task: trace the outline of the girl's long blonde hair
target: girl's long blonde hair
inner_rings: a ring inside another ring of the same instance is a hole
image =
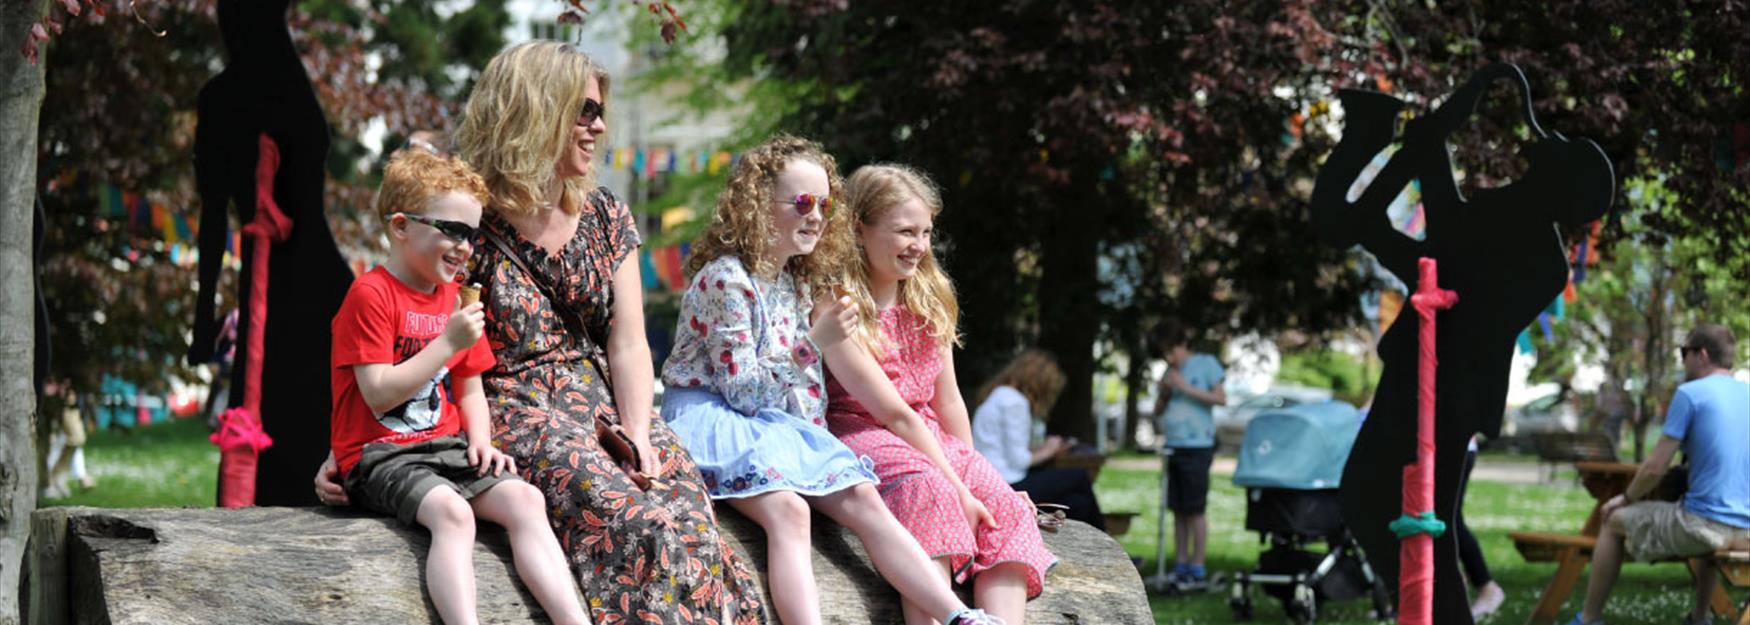
[[[845,229],[870,227],[891,209],[914,198],[925,204],[933,221],[943,208],[939,189],[925,174],[909,167],[895,164],[874,164],[858,168],[846,182],[847,223]],[[925,322],[937,344],[946,350],[961,344],[957,330],[959,309],[952,283],[939,266],[932,246],[925,253],[912,277],[899,283],[898,302]],[[853,298],[858,308],[861,326],[858,338],[866,348],[879,355],[885,352],[880,329],[880,315],[868,286],[870,278],[866,253],[858,243],[841,265],[838,282]]]
[[[1067,381],[1053,354],[1039,349],[1028,349],[1011,360],[1008,365],[981,388],[976,399],[976,404],[982,404],[994,389],[1000,386],[1011,386],[1027,398],[1034,416],[1046,419]]]
[[[530,41],[511,46],[493,57],[479,78],[464,108],[464,118],[454,137],[459,154],[485,178],[494,199],[489,209],[511,214],[532,214],[545,205],[547,189],[557,175],[556,166],[573,147],[572,131],[584,101],[586,84],[592,79],[597,80],[604,106],[608,104],[609,75],[600,65],[574,45],[548,41]],[[586,175],[565,181],[559,207],[572,215],[578,212],[594,182],[594,167]]]
[[[819,295],[833,273],[830,268],[852,243],[843,233],[849,228],[832,225],[836,221],[849,221],[841,205],[827,212],[821,239],[812,253],[791,257],[784,268],[774,267],[770,253],[774,234],[771,207],[776,179],[791,160],[803,160],[820,166],[827,173],[830,196],[836,199],[844,196],[843,181],[838,173],[835,160],[815,142],[780,133],[744,153],[730,174],[728,182],[718,197],[711,222],[691,245],[684,273],[690,278],[711,261],[725,255],[736,255],[754,275],[772,276],[780,269],[790,270],[798,279],[808,282]]]

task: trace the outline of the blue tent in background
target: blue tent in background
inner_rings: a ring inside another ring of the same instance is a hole
[[[1325,401],[1298,405],[1259,413],[1248,423],[1233,481],[1236,485],[1252,488],[1280,488],[1301,490],[1334,489],[1338,487],[1346,460],[1360,427],[1360,414],[1353,405],[1339,401]]]

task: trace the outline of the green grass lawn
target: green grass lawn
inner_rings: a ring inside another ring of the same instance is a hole
[[[85,448],[86,469],[96,481],[96,487],[87,491],[72,483],[70,497],[42,500],[38,506],[85,506],[123,508],[156,507],[212,507],[216,500],[216,478],[220,450],[207,440],[209,430],[200,419],[174,419],[168,422],[130,429],[114,428],[93,431]]]
[[[1505,535],[1512,531],[1576,532],[1593,506],[1593,500],[1568,478],[1544,485],[1472,482],[1467,502],[1468,522],[1480,541],[1493,574],[1506,591],[1508,599],[1499,613],[1484,622],[1492,624],[1523,624],[1543,587],[1554,574],[1555,564],[1527,564]],[[1637,564],[1626,565],[1605,612],[1610,625],[1675,625],[1691,604],[1693,592],[1686,569],[1676,564]],[[1103,507],[1110,511],[1142,511],[1120,542],[1130,555],[1144,559],[1143,576],[1153,574],[1159,497],[1158,469],[1141,470],[1107,463],[1096,486]],[[1213,476],[1209,504],[1208,567],[1223,571],[1251,570],[1261,550],[1257,533],[1244,531],[1244,493],[1226,475]],[[1233,623],[1225,593],[1188,596],[1150,596],[1156,624]],[[1320,616],[1319,623],[1344,624],[1370,623],[1368,600],[1328,604]],[[1288,621],[1279,603],[1254,588],[1255,621],[1268,624]],[[1584,591],[1585,579],[1560,613],[1563,624],[1577,611]],[[1733,599],[1742,602],[1745,593],[1735,590]]]
[[[86,449],[88,468],[98,481],[95,489],[75,492],[68,498],[41,501],[41,506],[74,505],[105,507],[208,507],[214,504],[219,451],[207,441],[207,429],[199,420],[176,420],[143,428],[94,432]],[[1554,482],[1541,484],[1472,483],[1467,506],[1468,520],[1482,544],[1492,571],[1509,595],[1505,606],[1488,624],[1522,624],[1556,566],[1525,563],[1505,535],[1512,530],[1576,532],[1593,504],[1588,495],[1573,483],[1571,469]],[[1610,625],[1664,625],[1677,623],[1692,599],[1687,571],[1675,564],[1630,564],[1625,568],[1606,612]],[[1152,574],[1157,526],[1158,466],[1153,456],[1129,455],[1118,458],[1147,459],[1141,463],[1108,462],[1096,488],[1107,510],[1141,512],[1120,542],[1129,554],[1145,561],[1144,575]],[[1209,565],[1213,570],[1232,571],[1252,568],[1260,551],[1257,534],[1243,530],[1243,491],[1219,474],[1211,480]],[[1225,593],[1179,597],[1150,596],[1156,624],[1232,623]],[[1333,624],[1367,624],[1368,601],[1360,600],[1327,605],[1319,622]],[[1255,595],[1255,622],[1276,623],[1287,621],[1280,605],[1260,592]],[[1563,622],[1577,610],[1583,590],[1576,592],[1561,612]],[[1482,462],[1531,463],[1531,458],[1488,455]],[[1734,599],[1742,602],[1745,593],[1736,590]]]

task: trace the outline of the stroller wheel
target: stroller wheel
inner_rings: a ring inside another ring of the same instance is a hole
[[[1317,605],[1316,594],[1311,586],[1302,583],[1294,585],[1293,598],[1286,606],[1288,615],[1291,621],[1297,625],[1311,625],[1316,622],[1317,612]]]
[[[1396,615],[1392,607],[1391,601],[1383,584],[1376,582],[1371,593],[1372,601],[1374,608],[1374,617],[1376,620],[1385,621],[1395,620]]]
[[[1229,603],[1235,622],[1241,622],[1250,621],[1253,617],[1253,603],[1243,578],[1236,578],[1230,589]]]
[[[1253,616],[1253,605],[1250,598],[1230,601],[1233,618],[1236,622],[1248,622],[1252,620]]]
[[[1296,625],[1313,625],[1316,621],[1316,607],[1312,604],[1298,602],[1294,602],[1288,606],[1288,614],[1290,621]]]

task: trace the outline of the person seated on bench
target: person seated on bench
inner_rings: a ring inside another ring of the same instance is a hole
[[[484,180],[462,161],[417,150],[401,150],[390,158],[376,202],[390,242],[389,261],[354,281],[332,323],[332,453],[349,499],[370,511],[395,515],[402,523],[423,525],[431,534],[424,579],[442,622],[450,625],[477,623],[473,559],[476,517],[496,523],[507,529],[518,574],[555,624],[587,625],[566,558],[549,524],[542,492],[517,477],[512,459],[491,444],[488,410],[480,375],[496,362],[484,333],[482,305],[461,300],[455,278],[472,252],[472,237],[490,195]]]
[[[973,449],[969,411],[956,383],[954,362],[959,306],[950,280],[937,261],[931,244],[936,216],[944,209],[940,191],[927,176],[906,166],[878,164],[859,167],[846,182],[844,217],[829,222],[827,238],[850,235],[857,244],[839,268],[840,283],[858,306],[857,336],[824,349],[828,375],[828,429],[854,452],[871,457],[889,509],[957,583],[970,583],[975,605],[1012,625],[1023,625],[1027,601],[1042,593],[1047,573],[1058,561],[1042,541],[1034,509]],[[932,617],[908,599],[902,605],[906,623],[926,623]]]
[[[1074,447],[1074,440],[1049,435],[1038,447],[1031,446],[1033,418],[1048,419],[1050,411],[1065,383],[1065,377],[1052,354],[1032,348],[1018,355],[980,390],[972,425],[974,446],[1015,490],[1024,492],[1036,502],[1067,506],[1067,517],[1087,523],[1098,529],[1105,530],[1105,520],[1094,492],[1089,472],[1081,469],[1042,467]]]
[[[1644,561],[1674,558],[1707,556],[1721,548],[1750,541],[1750,449],[1744,445],[1750,438],[1750,384],[1733,379],[1730,372],[1735,352],[1734,338],[1727,327],[1702,323],[1690,332],[1679,351],[1687,382],[1679,387],[1671,401],[1659,442],[1637,472],[1626,493],[1607,501],[1600,510],[1605,519],[1592,555],[1592,571],[1583,608],[1569,625],[1597,625],[1602,623],[1602,609],[1620,569],[1625,553]],[[1687,489],[1681,503],[1642,500],[1654,491],[1679,448],[1691,463]],[[1684,623],[1711,623],[1708,600],[1718,577],[1711,563],[1697,571],[1697,601]]]

